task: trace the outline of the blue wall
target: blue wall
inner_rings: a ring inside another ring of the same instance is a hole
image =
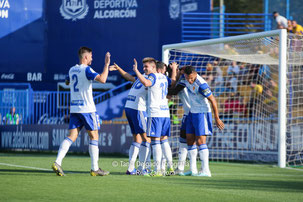
[[[98,72],[102,71],[104,63],[104,56],[107,51],[111,51],[112,61],[131,71],[134,56],[139,61],[148,56],[161,60],[161,49],[164,44],[181,42],[181,12],[189,11],[210,12],[210,0],[154,0],[150,1],[138,0],[67,0],[57,1],[35,0],[6,0],[10,4],[9,8],[0,8],[0,11],[4,9],[8,10],[8,18],[0,19],[0,74],[0,82],[30,82],[35,90],[47,90],[56,89],[57,83],[63,81],[70,67],[78,62],[77,51],[80,46],[87,46],[93,48],[93,62],[92,67]],[[109,81],[117,84],[121,81],[119,76]]]

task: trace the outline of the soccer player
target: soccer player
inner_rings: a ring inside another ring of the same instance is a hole
[[[144,86],[148,87],[147,102],[147,136],[151,137],[151,141],[153,149],[153,156],[154,160],[155,168],[154,176],[161,176],[163,175],[160,170],[161,165],[160,165],[162,154],[160,143],[161,136],[170,136],[170,118],[168,104],[166,96],[167,95],[168,87],[171,81],[168,77],[160,73],[157,73],[156,64],[156,60],[152,58],[144,58],[143,63],[143,69],[145,73],[148,77],[147,79],[139,72],[136,65],[133,69],[139,79]],[[173,76],[175,81],[175,72]]]
[[[109,174],[109,172],[101,169],[98,164],[99,157],[98,138],[98,131],[100,124],[92,94],[92,81],[94,80],[101,83],[105,83],[107,79],[108,75],[111,54],[108,51],[105,56],[105,63],[103,71],[101,74],[96,73],[90,66],[92,62],[92,49],[85,47],[81,47],[78,52],[79,59],[79,63],[70,68],[68,77],[65,84],[70,85],[71,99],[70,113],[69,134],[62,142],[59,149],[56,161],[53,163],[52,168],[58,176],[64,176],[64,173],[61,167],[62,161],[69,149],[71,145],[77,138],[82,127],[85,127],[90,138],[89,147],[89,152],[91,159],[91,169],[90,174],[93,176],[104,176]]]
[[[175,87],[171,88],[168,93],[170,95],[178,95],[182,103],[184,113],[180,129],[179,145],[179,149],[178,166],[175,174],[184,175],[184,168],[188,151],[187,152],[186,132],[186,123],[187,117],[189,113],[190,107],[190,103],[188,91],[184,84],[186,80],[184,76],[184,68],[186,67],[182,67],[178,73],[177,78],[180,78],[179,79]]]
[[[191,107],[187,118],[186,125],[186,136],[190,161],[190,171],[183,174],[185,175],[200,176],[204,176],[211,177],[211,173],[209,169],[209,151],[206,142],[206,137],[212,135],[212,115],[210,105],[211,103],[214,114],[216,125],[219,129],[224,130],[224,123],[220,120],[216,101],[208,85],[203,78],[198,75],[193,66],[185,66],[184,73],[186,81],[182,84],[187,87],[190,99],[190,105]],[[198,174],[196,163],[197,151],[197,147],[198,147],[201,164],[201,168]]]
[[[137,158],[141,144],[142,144],[141,150],[143,150],[150,147],[150,139],[146,135],[146,100],[147,90],[145,86],[141,83],[139,79],[137,79],[128,73],[124,71],[121,67],[114,63],[114,65],[110,66],[110,70],[116,70],[127,80],[133,82],[133,84],[128,95],[127,100],[125,106],[125,111],[127,119],[133,135],[133,142],[129,150],[129,166],[126,172],[127,175],[136,175],[137,173],[135,166],[135,162]],[[139,167],[138,174],[146,175],[146,173],[143,172],[144,166]],[[141,155],[139,155],[139,159],[140,165],[144,163],[144,157]],[[137,62],[134,58],[134,66],[137,66]]]
[[[172,153],[171,148],[168,141],[168,136],[167,135],[161,136],[160,140],[162,152],[163,154],[161,165],[161,171],[164,172],[166,171],[166,159],[168,163],[167,164],[168,170],[167,174],[169,175],[173,175],[174,173],[172,158]],[[158,73],[165,75],[167,72],[167,65],[164,63],[160,61],[157,61],[156,68]],[[176,77],[177,63],[173,62],[171,65],[171,74],[168,76],[175,77]],[[174,76],[173,74],[174,72]]]

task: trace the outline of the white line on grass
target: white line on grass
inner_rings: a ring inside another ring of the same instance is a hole
[[[301,176],[303,177],[303,175],[289,174],[263,174],[247,173],[236,174],[226,173],[214,173],[213,176],[253,176],[258,177],[256,176],[261,177],[286,177]]]
[[[290,167],[286,167],[286,169],[294,170],[303,172],[303,169],[295,168]]]
[[[2,163],[0,163],[0,165],[8,166],[13,167],[27,168],[30,169],[38,170],[51,171],[51,169],[40,168],[36,167],[25,166],[12,164]]]

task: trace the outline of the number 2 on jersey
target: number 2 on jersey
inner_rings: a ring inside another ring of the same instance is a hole
[[[76,74],[73,74],[72,76],[72,80],[75,81],[73,86],[74,90],[74,92],[79,92],[79,89],[77,87],[78,82],[78,78]]]

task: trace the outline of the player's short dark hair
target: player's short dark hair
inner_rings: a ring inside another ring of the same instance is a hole
[[[278,13],[277,11],[274,11],[273,14],[274,15]]]
[[[194,67],[190,65],[186,65],[188,66],[184,66],[184,73],[187,75],[189,75],[195,72],[196,72],[195,67]]]
[[[165,66],[167,69],[167,65],[161,61],[156,61],[156,68],[159,69],[164,69]]]
[[[85,46],[79,48],[81,49],[78,50],[78,54],[79,58],[82,58],[83,54],[88,52],[89,53],[93,52],[91,51],[93,50],[87,47],[83,47]]]

